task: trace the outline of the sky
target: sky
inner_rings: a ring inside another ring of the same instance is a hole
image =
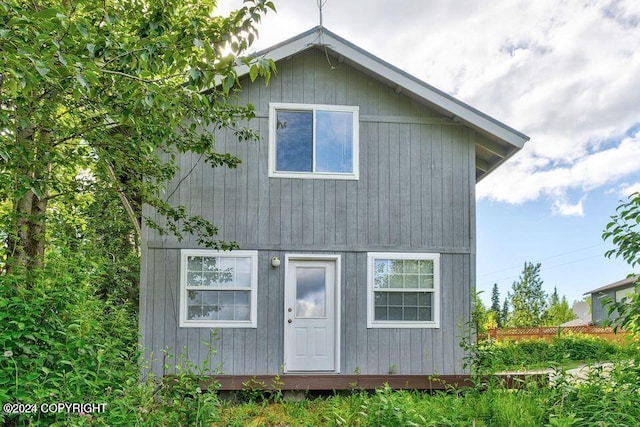
[[[541,276],[547,293],[555,288],[571,302],[582,299],[585,292],[619,280],[634,270],[624,262],[603,256],[612,245],[602,240],[602,232],[621,200],[640,188],[640,1],[636,0],[467,0],[323,0],[323,26],[365,50],[531,137],[523,149],[477,185],[477,288],[486,304],[495,282],[503,299],[522,271],[525,262],[542,263]],[[259,36],[251,50],[261,50],[309,29],[319,24],[318,0],[274,0],[277,12],[266,15],[258,26]],[[221,14],[242,7],[242,0],[219,0]]]

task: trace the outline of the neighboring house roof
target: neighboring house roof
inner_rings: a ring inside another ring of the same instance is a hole
[[[371,54],[324,28],[319,26],[257,53],[256,56],[263,56],[276,62],[311,48],[317,48],[335,55],[339,62],[343,62],[385,83],[393,88],[445,115],[450,120],[464,124],[477,131],[476,146],[476,183],[522,148],[529,137],[445,93]],[[249,73],[249,68],[244,64],[236,69],[240,77]]]
[[[559,325],[561,327],[587,326],[591,324],[592,322],[592,317],[591,313],[588,314],[582,317],[577,318]]]
[[[607,285],[584,293],[584,295],[592,294],[609,290],[633,284],[639,280],[640,280],[640,275],[634,275],[636,276],[631,276],[624,279]]]

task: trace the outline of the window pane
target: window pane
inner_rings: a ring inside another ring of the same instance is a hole
[[[433,288],[434,281],[433,276],[420,275],[420,288],[426,288],[430,289]]]
[[[234,317],[234,306],[231,304],[227,305],[224,305],[220,306],[220,308],[217,314],[218,315],[217,320],[235,320]]]
[[[403,275],[399,274],[394,274],[390,276],[390,281],[389,286],[393,288],[403,288]]]
[[[201,320],[202,318],[202,307],[200,306],[189,306],[188,309],[188,319],[191,320]]]
[[[405,273],[410,274],[417,274],[419,271],[419,267],[418,260],[405,260],[404,263]]]
[[[201,261],[203,270],[213,272],[218,270],[217,265],[217,258],[213,257],[198,257]]]
[[[404,271],[403,260],[390,260],[390,273],[402,274]]]
[[[249,320],[250,307],[249,300],[249,291],[188,291],[188,320]]]
[[[251,277],[250,273],[237,273],[236,276],[235,286],[240,287],[250,287],[250,279]]]
[[[188,273],[187,278],[187,282],[188,286],[202,286],[205,284],[204,281],[204,277],[202,273]]]
[[[326,298],[325,281],[325,268],[296,267],[296,317],[325,317],[325,302]]]
[[[244,258],[235,258],[236,262],[236,272],[243,273],[250,273],[251,271],[251,260],[250,258],[246,258],[242,257]]]
[[[188,300],[188,305],[201,305],[202,301],[202,292],[196,291],[191,291],[191,290],[187,292]]]
[[[407,306],[417,306],[418,302],[417,293],[414,292],[404,293],[404,305]]]
[[[414,321],[418,320],[417,315],[417,310],[419,310],[415,307],[405,307],[404,310],[404,315],[402,320],[413,321]]]
[[[433,260],[421,260],[419,261],[420,269],[420,273],[423,274],[433,274]]]
[[[189,258],[188,256],[188,271],[194,271],[198,272],[202,271],[202,259],[203,258],[199,257],[190,256]]]
[[[377,272],[374,278],[374,287],[377,288],[388,288],[389,286],[389,276],[385,274],[377,274]]]
[[[422,308],[418,308],[418,321],[433,321],[432,312],[431,307],[426,307]]]
[[[374,297],[374,314],[375,320],[419,321],[432,321],[432,294],[424,292],[400,292],[376,291]]]
[[[336,111],[328,111],[316,110],[316,172],[328,172],[349,173],[353,172],[353,114],[350,112]]]
[[[391,306],[402,306],[403,302],[403,293],[397,292],[389,292],[388,303]]]
[[[409,274],[405,276],[405,287],[408,288],[418,288],[418,275],[411,275]]]
[[[403,311],[402,307],[389,307],[388,312],[388,320],[404,320],[403,317]]]
[[[202,294],[202,304],[207,306],[218,305],[219,305],[219,296],[220,292],[216,291],[203,291],[198,293]]]
[[[276,171],[312,172],[313,140],[313,115],[312,111],[282,111],[278,110],[276,114]]]
[[[431,306],[432,293],[419,293],[418,296],[418,305],[421,306]]]
[[[251,258],[245,257],[189,257],[188,260],[187,286],[234,287],[251,287]]]

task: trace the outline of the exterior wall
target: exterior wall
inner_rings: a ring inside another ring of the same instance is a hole
[[[604,299],[608,297],[612,300],[616,299],[615,298],[615,289],[606,291],[592,294],[592,320],[593,324],[598,325],[602,325],[604,321],[609,320],[608,309],[604,305]],[[612,313],[613,317],[617,317],[615,312]]]
[[[214,366],[220,363],[225,374],[271,374],[280,372],[283,359],[284,268],[272,269],[269,258],[290,253],[340,253],[342,258],[341,373],[386,374],[391,370],[407,374],[453,374],[462,372],[459,338],[470,315],[471,287],[475,280],[475,195],[474,132],[431,111],[393,89],[332,58],[333,70],[322,52],[312,50],[278,64],[278,73],[269,84],[243,82],[244,91],[239,94],[239,104],[253,103],[259,116],[250,123],[264,136],[260,142],[238,143],[230,133],[219,133],[215,148],[239,156],[244,162],[235,170],[208,167],[194,155],[180,156],[181,173],[168,187],[169,201],[187,205],[191,214],[201,215],[220,227],[220,239],[236,241],[242,249],[259,251],[258,296],[258,329],[221,329],[214,344],[218,354],[210,360]],[[268,102],[357,105],[360,109],[360,179],[356,181],[267,178]],[[437,329],[366,329],[366,256],[368,251],[419,252],[441,252],[441,327]],[[145,228],[141,304],[142,345],[157,358],[152,367],[155,373],[163,374],[162,351],[170,348],[172,353],[185,348],[190,360],[198,364],[207,357],[207,349],[200,341],[210,342],[210,329],[178,328],[179,248],[197,248],[194,236],[179,243],[172,237],[162,237]]]
[[[634,285],[626,284],[622,286],[591,294],[592,304],[592,322],[596,325],[602,325],[607,320],[616,319],[619,315],[616,309],[610,315],[608,312],[608,307],[604,305],[604,300],[608,298],[613,301],[616,301],[616,292],[624,289],[633,287]]]

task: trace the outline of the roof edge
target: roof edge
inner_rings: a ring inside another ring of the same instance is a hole
[[[520,149],[530,140],[529,136],[484,113],[389,63],[343,38],[322,26],[316,26],[304,32],[253,54],[254,57],[264,56],[276,61],[280,60],[313,47],[324,47],[355,62],[359,65],[368,69],[382,79],[391,81],[398,84],[402,89],[411,92],[428,102],[436,105],[448,112],[456,119],[469,125],[480,129]],[[239,76],[245,75],[250,71],[246,65],[240,65],[235,69]]]
[[[587,295],[600,292],[607,290],[614,289],[623,286],[633,284],[640,281],[640,275],[631,275],[626,278],[601,287],[586,292],[582,295]]]

